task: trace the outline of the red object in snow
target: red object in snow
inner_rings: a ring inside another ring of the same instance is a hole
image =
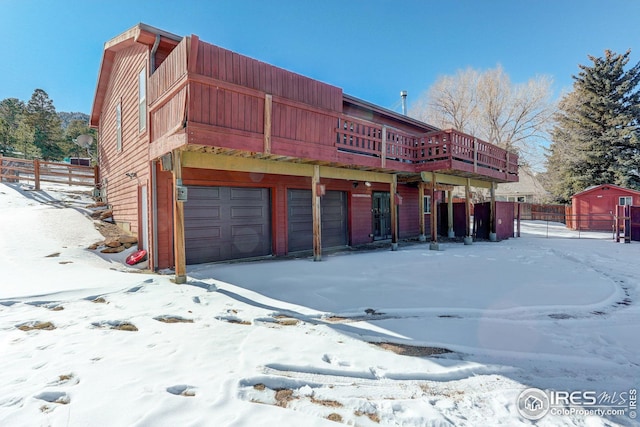
[[[145,250],[137,250],[137,251],[127,257],[125,262],[129,265],[134,265],[146,259],[147,251]]]

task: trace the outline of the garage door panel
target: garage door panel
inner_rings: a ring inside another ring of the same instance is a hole
[[[185,243],[187,255],[187,264],[191,264],[267,255],[271,254],[270,190],[263,188],[217,187],[189,187],[188,200],[185,204]]]
[[[265,198],[264,189],[260,188],[238,188],[230,187],[230,200],[236,200],[263,201]]]
[[[265,214],[264,209],[258,206],[250,207],[239,207],[231,207],[230,215],[232,220],[240,219],[241,220],[251,218],[262,218]]]
[[[312,249],[313,243],[312,191],[308,190],[289,189],[288,194],[288,250],[292,252]],[[329,247],[344,246],[348,244],[347,225],[346,193],[341,191],[327,191],[321,200],[322,242],[322,247]]]

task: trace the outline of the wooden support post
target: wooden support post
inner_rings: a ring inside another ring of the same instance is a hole
[[[177,188],[182,185],[182,173],[181,150],[173,150],[173,183],[174,195],[173,193],[174,203],[173,215],[174,223],[174,247],[175,269],[175,284],[186,284],[186,259],[184,217],[184,202],[178,201]]]
[[[40,162],[38,159],[34,159],[33,163],[34,169],[35,190],[40,190]],[[69,169],[69,173],[71,172]]]
[[[272,121],[272,94],[265,94],[264,117],[264,147],[263,151],[266,155],[271,153],[271,143]]]
[[[321,199],[320,190],[320,169],[319,165],[315,165],[314,167],[312,179],[312,210],[313,232],[313,253],[314,261],[321,261],[322,259],[321,216]]]
[[[381,167],[384,168],[386,167],[386,157],[387,131],[386,126],[382,126],[381,145]]]
[[[454,238],[455,236],[454,228],[453,207],[453,190],[449,190],[447,193],[448,197],[447,204],[448,202],[448,237],[450,238]]]
[[[397,250],[398,246],[398,223],[397,219],[398,217],[397,212],[398,208],[397,199],[397,175],[394,174],[390,186],[390,200],[391,226],[392,248],[393,251]]]
[[[490,194],[490,230],[489,237],[490,241],[497,241],[496,226],[496,212],[495,189],[495,183],[491,181]]]
[[[516,237],[521,237],[521,205],[518,201],[517,204],[517,222],[516,220],[517,226],[517,231],[516,229],[517,234]]]
[[[430,250],[438,250],[439,248],[437,237],[438,237],[438,204],[436,198],[436,176],[435,172],[432,172],[431,187],[431,192],[430,190],[431,198],[431,237]]]
[[[99,171],[99,167],[97,164],[93,166],[94,172],[94,185],[97,189],[100,183]]]
[[[472,244],[472,240],[470,223],[471,217],[470,194],[470,179],[467,180],[465,187],[465,232],[464,245],[468,245]]]
[[[474,138],[473,143],[473,156],[474,172],[477,172],[478,154],[477,149],[478,141],[477,143],[477,138]]]
[[[426,241],[426,233],[425,235],[426,230],[424,202],[425,191],[425,184],[421,181],[418,186],[419,194],[419,233],[420,231],[419,240],[422,242]]]

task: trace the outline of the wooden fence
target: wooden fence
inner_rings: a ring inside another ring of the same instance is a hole
[[[39,190],[41,182],[59,183],[59,184],[95,187],[99,186],[99,171],[97,166],[87,166],[73,165],[65,163],[51,162],[47,162],[36,159],[32,160],[4,157],[0,155],[0,182],[20,182],[22,181],[33,182],[36,190]]]

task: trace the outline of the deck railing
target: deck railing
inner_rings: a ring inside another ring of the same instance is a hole
[[[370,122],[344,116],[338,119],[338,125],[336,129],[336,148],[340,151],[381,158],[381,167],[386,167],[386,161],[394,161],[415,164],[418,169],[428,169],[428,165],[439,161],[458,162],[469,165],[467,169],[471,172],[483,175],[490,171],[492,175],[499,173],[509,176],[516,176],[518,172],[518,156],[502,148],[455,130],[435,131],[420,135],[416,135],[393,128]]]

